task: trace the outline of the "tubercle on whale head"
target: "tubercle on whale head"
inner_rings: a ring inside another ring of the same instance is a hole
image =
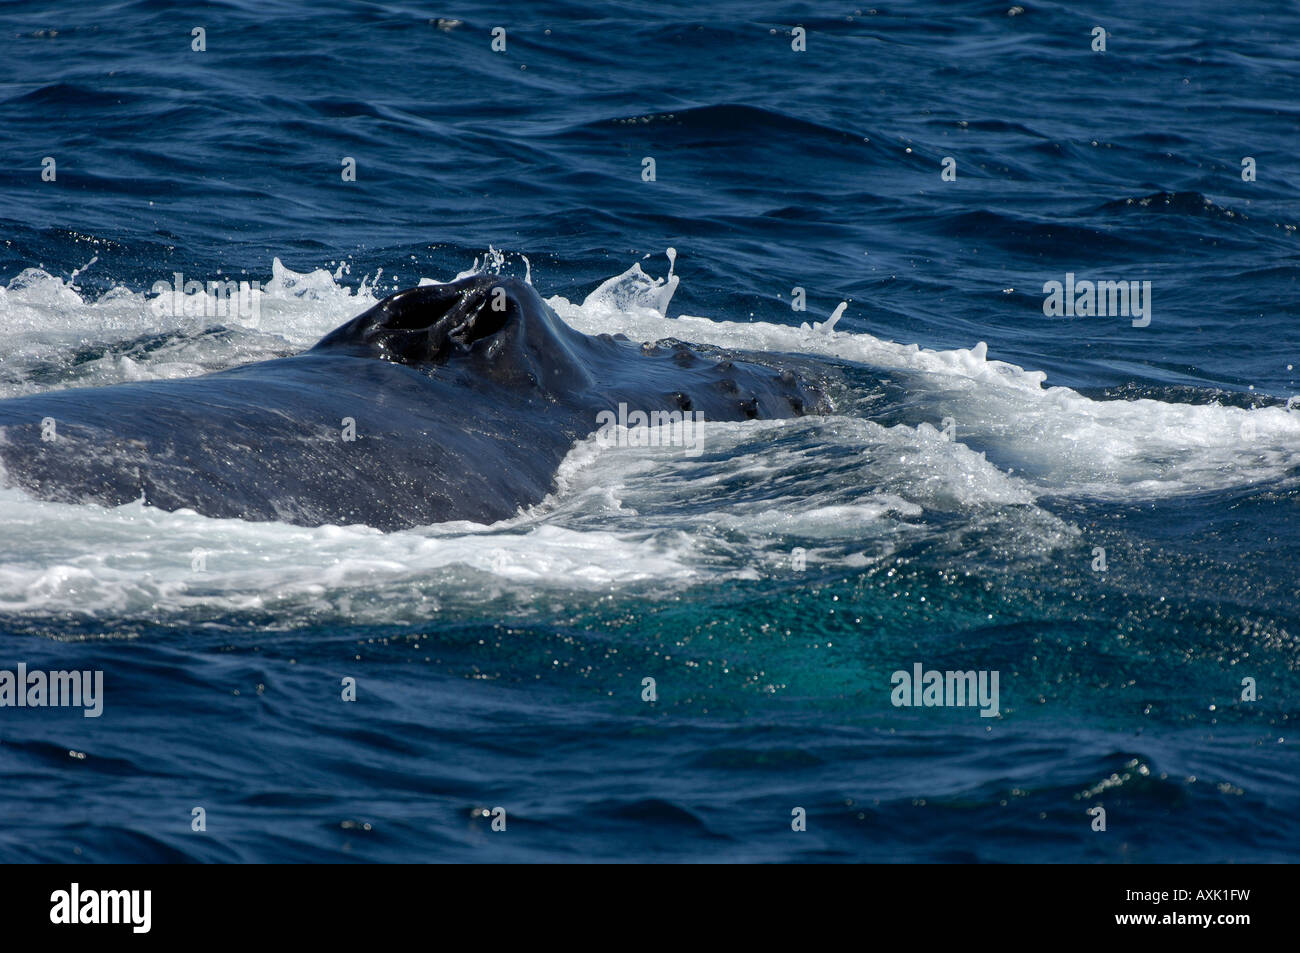
[[[672,389],[664,391],[657,405],[636,408],[649,412],[676,411],[700,414],[699,420],[728,421],[798,417],[831,413],[833,409],[827,394],[815,380],[797,374],[787,367],[771,364],[769,355],[746,355],[709,346],[690,345],[675,338],[633,345],[643,361],[661,366],[656,380]]]

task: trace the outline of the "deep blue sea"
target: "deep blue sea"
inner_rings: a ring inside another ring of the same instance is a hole
[[[1300,8],[1294,3],[741,3],[105,2],[5,2],[0,8],[0,398],[197,374],[298,352],[393,290],[480,269],[524,276],[577,329],[791,355],[824,368],[833,414],[713,426],[701,456],[576,444],[546,501],[501,524],[450,523],[399,531],[210,519],[193,512],[44,502],[0,488],[0,669],[102,670],[104,711],[0,707],[0,861],[748,861],[1249,862],[1300,858],[1300,411],[1286,405],[1300,390]],[[153,287],[174,276],[258,281],[263,293],[255,320],[157,312]],[[927,670],[998,673],[998,707],[894,705],[893,672]],[[1048,282],[1136,282],[1146,314],[1047,314]]]

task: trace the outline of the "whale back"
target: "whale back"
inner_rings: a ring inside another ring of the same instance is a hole
[[[827,404],[818,387],[767,361],[670,340],[641,344],[615,334],[586,335],[567,325],[525,281],[479,274],[449,283],[401,290],[335,329],[304,353],[189,378],[53,391],[0,401],[0,476],[40,499],[119,505],[139,500],[165,510],[192,509],[204,515],[313,525],[363,523],[386,531],[459,519],[488,523],[510,517],[553,491],[558,466],[575,442],[601,429],[608,419],[664,421],[664,415],[692,413],[696,421],[738,421],[822,412]],[[58,439],[43,439],[43,421],[55,422]]]

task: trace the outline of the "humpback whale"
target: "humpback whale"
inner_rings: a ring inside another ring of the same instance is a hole
[[[300,354],[186,378],[44,392],[0,401],[0,479],[42,500],[114,506],[137,501],[165,510],[192,509],[204,515],[315,526],[363,524],[389,531],[457,519],[489,523],[512,517],[554,490],[557,467],[575,443],[599,430],[598,420],[628,410],[713,421],[790,417],[829,409],[818,385],[756,358],[670,340],[642,344],[618,335],[586,335],[567,325],[527,283],[516,278],[480,274],[397,292],[336,329]]]

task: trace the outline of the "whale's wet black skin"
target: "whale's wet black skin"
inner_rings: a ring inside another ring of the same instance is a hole
[[[139,500],[164,510],[192,509],[204,515],[311,525],[358,523],[389,530],[460,519],[489,523],[510,517],[552,491],[558,465],[576,441],[588,437],[623,406],[633,424],[635,412],[699,413],[706,422],[788,417],[827,410],[821,390],[788,371],[670,340],[647,346],[609,335],[588,336],[566,325],[530,286],[517,278],[480,275],[398,292],[336,329],[304,353],[191,378],[58,391],[0,401],[0,455],[4,481],[44,500],[119,505]]]

